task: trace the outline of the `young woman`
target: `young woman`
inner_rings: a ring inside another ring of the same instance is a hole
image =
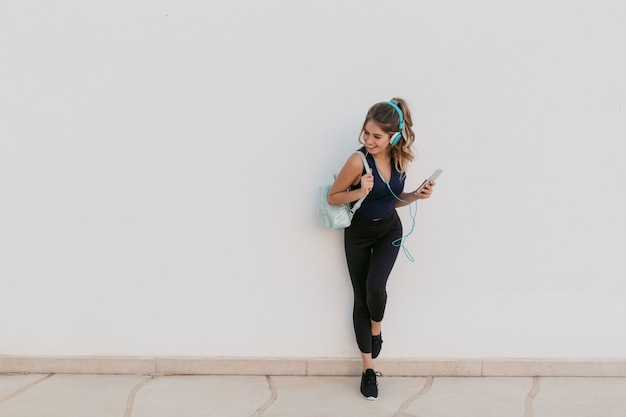
[[[398,254],[399,246],[392,243],[402,238],[402,224],[395,209],[420,199],[430,198],[435,182],[428,183],[421,191],[403,192],[407,169],[414,156],[412,149],[415,137],[412,127],[412,118],[406,101],[400,98],[394,98],[388,102],[378,103],[369,108],[358,141],[364,146],[359,150],[364,153],[373,172],[365,174],[362,158],[355,153],[350,156],[331,187],[328,197],[329,204],[352,202],[367,196],[354,216],[351,225],[345,229],[344,242],[347,264],[354,292],[353,321],[357,344],[361,352],[363,367],[360,391],[365,398],[375,400],[379,394],[373,360],[379,355],[382,345],[381,326],[387,299],[386,284]]]

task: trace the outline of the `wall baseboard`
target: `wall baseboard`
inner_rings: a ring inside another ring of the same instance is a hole
[[[227,357],[143,357],[75,356],[42,357],[34,356],[0,356],[0,373],[30,373],[45,374],[49,373],[72,374],[134,374],[157,375],[261,375],[304,376],[355,376],[361,373],[361,359],[339,358],[249,358]],[[452,377],[511,377],[534,376],[559,377],[626,377],[626,359],[470,359],[377,359],[377,370],[388,376],[403,376],[410,377],[429,376]]]

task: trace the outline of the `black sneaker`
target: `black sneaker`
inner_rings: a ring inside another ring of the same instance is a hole
[[[363,397],[368,400],[376,400],[378,396],[378,388],[376,378],[376,372],[372,369],[367,369],[362,375],[360,390]]]
[[[383,341],[382,338],[382,334],[376,336],[372,336],[372,358],[374,359],[378,357],[380,353],[382,346]]]

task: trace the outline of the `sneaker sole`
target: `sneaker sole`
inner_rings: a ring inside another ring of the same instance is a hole
[[[364,399],[371,401],[376,401],[377,399],[377,397],[365,397],[365,396],[361,394]]]

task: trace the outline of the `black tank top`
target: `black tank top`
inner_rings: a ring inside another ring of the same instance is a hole
[[[358,213],[370,219],[383,219],[392,215],[395,211],[396,199],[389,190],[386,183],[380,176],[376,167],[373,155],[367,154],[366,158],[371,168],[374,179],[374,187],[362,203],[357,212]],[[391,173],[391,177],[389,184],[394,193],[399,196],[404,188],[405,180],[397,170],[394,162],[392,158],[391,164],[392,168]],[[352,188],[355,189],[360,188],[360,183]],[[365,152],[364,147],[360,151]]]

